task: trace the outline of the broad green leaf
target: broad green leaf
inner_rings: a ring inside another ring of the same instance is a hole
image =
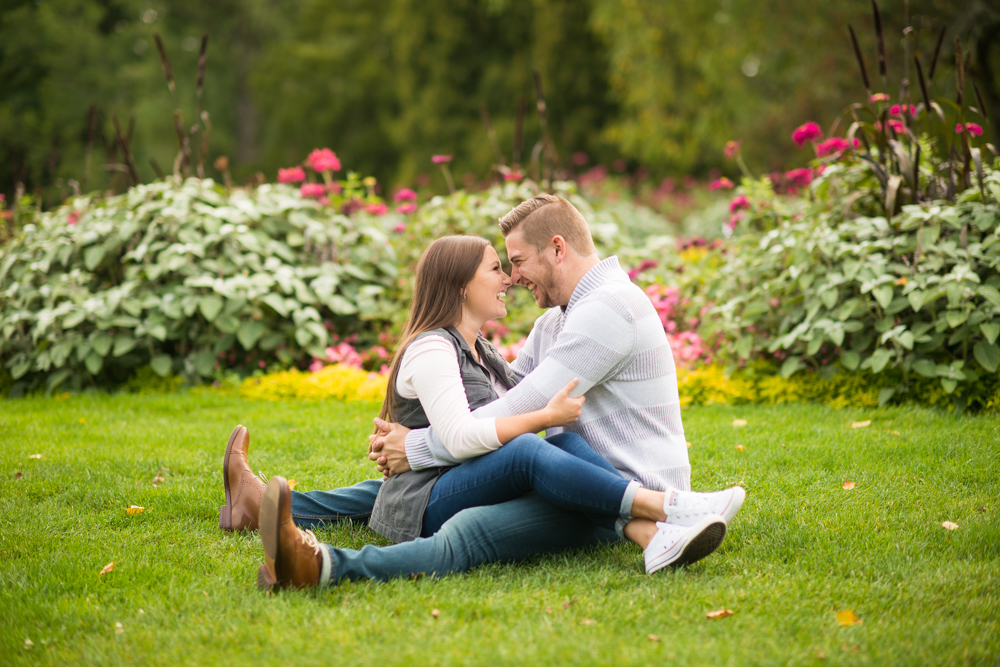
[[[802,368],[803,366],[798,356],[790,356],[782,364],[780,372],[781,376],[786,378],[789,377]]]
[[[154,372],[161,377],[165,377],[169,375],[172,369],[172,360],[170,356],[166,354],[160,354],[153,357],[150,362],[150,365]]]
[[[62,329],[67,330],[74,328],[86,319],[86,313],[82,308],[78,308],[70,312],[62,321]]]
[[[957,381],[952,379],[942,378],[941,381],[942,386],[948,394],[953,393],[957,387]]]
[[[236,316],[228,314],[220,314],[214,322],[215,326],[224,333],[231,334],[236,333],[240,326],[240,321]]]
[[[87,357],[84,363],[89,372],[93,375],[98,374],[103,366],[103,355],[100,355],[95,352],[91,352]]]
[[[824,340],[824,337],[819,335],[815,335],[813,339],[808,342],[807,347],[807,355],[812,356],[816,354],[819,350]]]
[[[112,345],[113,339],[107,332],[99,332],[93,339],[91,343],[95,352],[102,357],[106,356]]]
[[[898,336],[897,339],[902,346],[908,350],[912,350],[914,345],[914,337],[913,333],[909,331],[905,331]]]
[[[214,294],[209,294],[201,298],[198,304],[200,311],[208,322],[213,322],[221,310],[224,304],[223,300],[218,296]]]
[[[270,351],[278,347],[283,342],[286,340],[285,334],[273,332],[262,337],[258,346],[262,351]]]
[[[257,342],[267,331],[266,327],[258,321],[252,319],[243,322],[240,326],[237,332],[237,338],[244,349],[248,351],[252,349]]]
[[[995,344],[980,341],[974,347],[974,355],[979,364],[990,373],[995,373],[1000,365],[1000,348]]]
[[[120,357],[126,354],[136,347],[137,341],[134,336],[127,334],[119,334],[115,339],[114,348],[112,354],[113,357]]]
[[[71,373],[71,369],[65,368],[54,373],[48,377],[46,383],[47,391],[51,392],[55,389],[67,379]]]
[[[872,293],[876,300],[883,309],[887,307],[891,303],[893,295],[893,288],[889,285],[880,285],[872,290]]]
[[[1000,308],[1000,292],[994,287],[990,285],[980,285],[977,289],[978,293],[995,306]]]
[[[914,371],[920,375],[929,378],[936,377],[936,364],[932,361],[928,359],[919,359],[913,364]]]
[[[947,310],[945,316],[949,327],[955,328],[963,324],[968,317],[968,312],[964,310]]]
[[[162,341],[166,339],[167,333],[166,327],[162,324],[155,324],[148,327],[147,331],[149,335],[158,340]]]
[[[744,359],[748,359],[753,345],[753,335],[745,335],[738,340],[735,347],[736,351],[740,358]]]
[[[987,341],[991,344],[995,343],[1000,333],[1000,324],[984,322],[980,324],[980,329]]]
[[[845,351],[840,356],[840,363],[849,370],[853,371],[857,369],[860,363],[860,356],[857,352],[851,351]]]
[[[327,301],[328,305],[333,312],[339,315],[349,315],[357,313],[357,307],[342,296],[335,294]]]
[[[295,331],[295,339],[298,344],[303,347],[307,345],[312,339],[312,333],[308,329],[304,328],[300,328]]]
[[[843,327],[839,326],[836,326],[828,330],[827,335],[833,344],[838,347],[842,346],[845,335],[845,331]]]
[[[877,374],[883,370],[890,360],[892,356],[891,351],[885,348],[879,348],[872,354],[872,371]]]
[[[908,301],[915,312],[919,312],[924,302],[924,291],[919,289],[915,289],[907,295]]]
[[[14,365],[11,370],[11,376],[14,380],[18,380],[27,373],[31,366],[31,359],[29,358],[22,362]]]
[[[209,377],[213,373],[216,358],[209,349],[197,353],[194,355],[193,362],[196,370],[202,377]]]
[[[101,246],[92,246],[85,251],[84,256],[84,264],[88,271],[93,271],[102,261],[105,255],[105,249]]]
[[[880,407],[885,405],[892,397],[896,392],[896,388],[885,388],[880,391],[878,397],[878,403]]]
[[[262,301],[273,309],[276,313],[282,317],[287,317],[288,313],[285,304],[285,300],[280,295],[273,293],[269,293],[260,298]]]

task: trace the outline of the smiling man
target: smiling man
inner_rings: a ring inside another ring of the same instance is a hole
[[[575,394],[587,393],[579,420],[568,429],[581,435],[620,475],[667,494],[667,523],[688,526],[713,513],[732,519],[746,495],[738,486],[716,494],[690,492],[690,468],[681,417],[674,361],[661,322],[644,292],[630,281],[615,257],[599,260],[584,216],[567,200],[545,193],[522,203],[499,220],[512,268],[511,280],[530,289],[539,305],[550,309],[538,319],[512,368],[521,381],[501,398],[473,411],[480,418],[516,415],[539,409],[571,379],[580,378]],[[435,535],[387,547],[367,546],[358,551],[321,545],[303,528],[346,519],[368,519],[382,481],[372,480],[334,491],[301,493],[282,490],[282,499],[259,511],[263,488],[246,463],[246,435],[230,441],[223,470],[227,484],[227,501],[221,516],[260,517],[260,530],[279,535],[275,553],[267,553],[266,563],[282,572],[268,572],[281,585],[325,585],[343,579],[385,579],[422,573],[439,575],[467,570],[486,562],[517,561],[539,554],[612,541],[623,535],[644,547],[656,532],[656,524],[650,523],[638,533],[639,522],[620,521],[619,534],[593,525],[583,515],[552,506],[533,492],[510,502],[467,509],[453,516]],[[382,433],[371,438],[371,458],[386,477],[410,470],[446,468],[462,462],[450,454],[432,428],[415,430],[375,420]],[[463,459],[483,455],[490,449],[471,446],[462,450]],[[250,489],[243,500],[230,500],[230,488]],[[245,519],[240,527],[257,528]]]

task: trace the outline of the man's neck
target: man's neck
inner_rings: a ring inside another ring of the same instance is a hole
[[[564,308],[568,305],[577,286],[584,276],[595,266],[601,261],[597,255],[595,254],[589,256],[576,258],[572,263],[567,262],[562,283],[563,289],[559,305]]]

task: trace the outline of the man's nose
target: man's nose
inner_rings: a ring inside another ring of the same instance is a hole
[[[521,285],[521,277],[519,272],[517,268],[512,266],[511,271],[510,278],[513,284]]]

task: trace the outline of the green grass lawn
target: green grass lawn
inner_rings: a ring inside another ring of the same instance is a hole
[[[996,664],[1000,659],[1000,424],[995,417],[961,417],[915,408],[840,411],[817,406],[691,408],[685,412],[695,490],[713,490],[739,482],[750,494],[719,552],[686,570],[646,576],[639,548],[627,544],[551,555],[517,565],[488,565],[466,575],[380,583],[356,582],[319,591],[260,594],[254,582],[262,556],[259,537],[219,532],[218,507],[224,502],[220,460],[226,440],[236,422],[249,426],[253,468],[297,479],[300,490],[329,488],[376,476],[365,456],[365,435],[375,404],[249,403],[230,396],[180,394],[168,396],[122,395],[0,401],[0,661],[4,664],[377,664],[846,664]],[[382,541],[365,527],[345,526],[317,533],[321,539],[342,547]],[[864,622],[840,628],[836,613],[851,608]],[[710,621],[705,612],[728,607],[734,615]],[[125,515],[130,504],[148,508],[143,514]],[[871,419],[871,426],[851,429],[851,422]],[[114,571],[98,575],[113,560]]]

